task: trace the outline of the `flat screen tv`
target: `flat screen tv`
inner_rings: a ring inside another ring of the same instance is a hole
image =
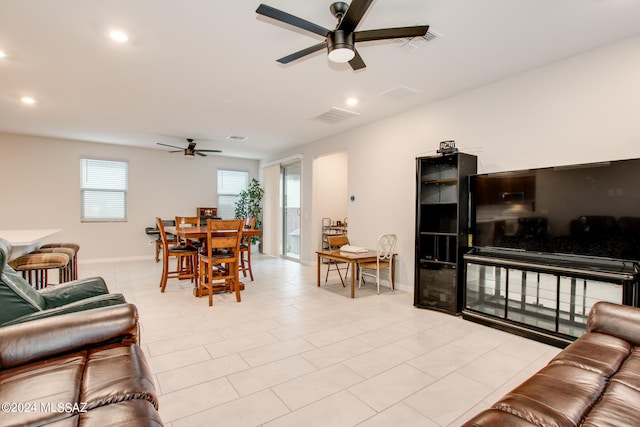
[[[474,246],[511,248],[529,251],[593,256],[636,261],[640,260],[640,158],[594,163],[475,175],[470,177],[472,224],[474,235]]]

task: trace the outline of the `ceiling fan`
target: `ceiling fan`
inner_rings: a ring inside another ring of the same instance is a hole
[[[330,7],[330,11],[339,20],[335,30],[330,30],[303,19],[264,4],[260,4],[256,11],[257,13],[325,37],[325,41],[309,47],[279,59],[276,61],[285,64],[325,48],[328,50],[329,60],[340,63],[349,62],[353,70],[356,70],[367,67],[355,47],[355,43],[360,42],[400,38],[408,38],[426,35],[430,26],[426,25],[359,31],[355,31],[357,27],[373,0],[353,0],[350,5],[343,2],[335,2]]]
[[[159,145],[165,146],[178,149],[169,151],[169,153],[183,152],[185,157],[190,158],[194,158],[196,154],[200,156],[206,156],[205,152],[216,153],[221,153],[221,150],[200,149],[196,149],[196,142],[194,142],[194,139],[187,138],[188,146],[187,148],[183,148],[175,146],[162,143],[156,143]]]

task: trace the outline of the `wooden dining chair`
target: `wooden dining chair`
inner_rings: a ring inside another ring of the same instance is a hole
[[[160,284],[161,292],[165,292],[166,285],[169,278],[190,279],[192,283],[195,282],[195,286],[198,287],[197,259],[198,251],[195,247],[189,246],[169,246],[166,232],[161,218],[156,218],[157,227],[160,233],[160,238],[163,244],[163,270]],[[169,263],[169,257],[175,257],[177,260],[177,265],[175,270],[170,270]]]
[[[243,277],[247,278],[247,270],[250,276],[250,280],[253,281],[254,280],[252,271],[251,260],[251,243],[252,237],[248,236],[243,236],[241,242],[240,246],[239,261],[239,271],[243,272]],[[254,230],[257,222],[257,218],[247,218],[245,222],[244,230]]]
[[[345,263],[340,261],[332,260],[328,260],[327,273],[326,271],[325,284],[328,279],[329,272],[332,268],[337,271],[341,281],[344,288],[345,286],[344,280],[347,277],[349,268],[349,263]],[[342,246],[350,244],[347,235],[328,235],[327,238],[327,243],[330,250],[338,249]],[[341,265],[346,264],[344,279],[341,272]]]
[[[207,292],[209,300],[209,306],[212,306],[212,292],[224,291],[228,285],[230,293],[235,291],[237,303],[241,301],[238,264],[239,260],[239,248],[242,237],[243,220],[207,220],[206,254],[201,254],[199,258],[199,278],[200,296]]]
[[[193,227],[200,226],[200,219],[197,217],[191,217],[175,216],[175,225],[177,228],[184,227]],[[194,242],[187,239],[178,239],[178,244],[181,246],[199,246],[198,243],[200,242]]]
[[[155,227],[146,227],[145,230],[146,234],[150,235],[155,237],[155,260],[157,264],[160,259],[160,252],[164,250],[162,239],[161,241],[159,230]],[[168,245],[177,245],[178,243],[177,237],[172,234],[166,233]],[[175,220],[163,220],[163,224],[166,228],[166,226],[175,226]]]
[[[198,217],[191,217],[175,216],[175,224],[176,228],[183,227],[195,227],[200,225],[200,221]],[[176,237],[178,246],[193,247],[200,251],[202,247],[202,243],[198,240],[194,240],[183,238]],[[179,264],[178,269],[184,269],[185,267],[183,264],[183,259],[179,259],[178,262]]]

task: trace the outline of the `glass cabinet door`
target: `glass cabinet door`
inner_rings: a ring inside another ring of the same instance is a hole
[[[514,323],[578,338],[586,329],[587,318],[590,308],[598,301],[606,301],[623,304],[623,285],[613,282],[581,278],[559,274],[553,274],[495,265],[488,265],[466,262],[465,309],[470,310]]]
[[[493,316],[503,318],[505,317],[506,279],[506,268],[495,266],[488,266],[476,264],[467,264],[466,269],[466,307],[475,311],[492,315]]]
[[[623,298],[623,285],[612,283],[589,279],[580,279],[572,277],[563,276],[559,278],[559,310],[558,331],[565,334],[573,336],[578,336],[585,332],[587,316],[592,306],[598,301],[607,301],[622,304]]]

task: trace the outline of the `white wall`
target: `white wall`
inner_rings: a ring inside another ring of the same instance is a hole
[[[313,169],[312,196],[313,204],[316,208],[313,218],[313,229],[321,230],[322,224],[322,218],[330,218],[335,221],[342,220],[348,216],[348,158],[346,150],[338,153],[334,153],[314,159],[313,164]],[[311,234],[311,247],[315,250],[321,249],[321,234],[319,232]]]
[[[2,204],[0,211],[0,228],[24,229],[31,228],[61,228],[62,232],[51,237],[47,241],[66,241],[79,243],[81,247],[80,259],[84,261],[115,258],[151,257],[155,247],[149,244],[151,237],[144,233],[145,226],[155,226],[155,216],[171,219],[175,216],[195,216],[197,207],[215,207],[217,203],[217,169],[247,170],[251,179],[258,176],[258,161],[212,156],[186,160],[179,154],[169,154],[161,150],[6,134],[0,134],[0,197]],[[80,223],[80,160],[83,157],[129,162],[128,221],[112,223]]]
[[[354,244],[375,247],[376,237],[382,232],[395,232],[399,236],[397,282],[402,289],[413,290],[415,201],[415,157],[434,154],[440,141],[454,139],[460,151],[479,155],[479,172],[521,169],[546,166],[640,157],[640,50],[640,37],[633,38],[567,59],[431,104],[297,148],[296,153],[303,153],[306,165],[304,192],[305,204],[312,213],[312,219],[303,230],[307,237],[320,234],[319,220],[321,208],[312,204],[312,159],[328,153],[346,149],[348,156],[348,194],[356,196],[348,209],[350,239]],[[304,245],[302,260],[313,264],[315,246]],[[283,157],[288,153],[279,153],[274,157]]]

